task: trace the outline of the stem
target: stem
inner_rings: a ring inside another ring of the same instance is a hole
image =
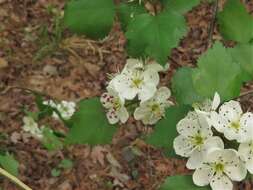
[[[215,0],[215,2],[213,12],[213,18],[209,28],[208,37],[208,47],[212,45],[213,39],[212,39],[214,31],[216,18],[218,10],[218,0]]]
[[[32,190],[31,188],[26,185],[21,181],[17,178],[6,171],[4,169],[0,168],[0,174],[11,180],[13,182],[22,188],[22,189],[27,190]]]

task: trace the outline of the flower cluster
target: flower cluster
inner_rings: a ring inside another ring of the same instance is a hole
[[[169,100],[171,92],[167,87],[162,87],[157,89],[159,82],[159,75],[158,73],[164,69],[161,65],[153,62],[148,64],[136,59],[128,59],[126,64],[124,68],[121,73],[117,74],[109,83],[107,90],[101,97],[101,102],[103,106],[107,109],[107,117],[110,123],[114,124],[120,121],[120,122],[125,123],[129,117],[129,113],[127,108],[135,103],[139,103],[140,101],[139,107],[135,109],[134,114],[134,118],[137,120],[141,120],[146,125],[150,125],[154,124],[163,117],[166,108],[174,104]]]
[[[71,101],[64,101],[64,100],[57,104],[58,103],[56,103],[52,100],[48,100],[43,102],[44,105],[48,105],[58,110],[61,115],[62,118],[66,120],[70,119],[72,115],[73,115],[76,109],[76,103]],[[59,119],[59,117],[57,113],[53,112],[53,116],[55,119]]]
[[[62,118],[66,120],[70,119],[71,117],[74,113],[76,108],[76,104],[74,102],[62,101],[59,103],[58,104],[56,103],[52,100],[48,100],[43,102],[44,105],[48,105],[52,107],[53,108],[57,109]],[[39,127],[38,123],[35,121],[33,117],[29,116],[24,116],[23,119],[23,130],[28,133],[29,133],[34,137],[40,140],[44,139],[43,138],[43,131],[45,128],[45,126],[43,126]],[[52,117],[56,119],[59,119],[59,117],[57,113],[53,112]]]
[[[23,124],[24,122],[23,129],[24,131],[31,134],[34,137],[38,139],[42,139],[43,137],[43,130],[44,126],[39,127],[37,122],[31,117],[27,116],[26,116],[24,117],[23,118]]]
[[[232,181],[242,181],[247,176],[247,169],[252,175],[253,171],[253,114],[249,112],[243,113],[239,102],[233,100],[226,102],[219,106],[220,102],[219,96],[216,92],[213,101],[207,100],[201,104],[196,104],[193,106],[195,110],[188,113],[189,114],[177,124],[177,130],[180,135],[174,139],[174,148],[177,155],[189,158],[186,165],[188,169],[192,169],[195,170],[193,177],[194,183],[199,186],[205,186],[209,184],[213,190],[233,190],[233,185]],[[236,142],[239,145],[237,150],[232,147]],[[228,148],[224,148],[224,143]],[[226,139],[223,143],[222,139]]]

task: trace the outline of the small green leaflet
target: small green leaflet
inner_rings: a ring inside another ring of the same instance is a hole
[[[172,79],[172,88],[173,94],[176,98],[177,102],[180,104],[192,105],[194,103],[202,101],[203,99],[202,97],[198,95],[194,87],[193,88],[192,75],[192,68],[182,67],[177,70]]]
[[[180,12],[178,13],[184,14],[189,11],[194,7],[198,5],[200,2],[200,0],[162,0],[162,2],[165,8],[169,11]]]
[[[63,148],[63,144],[61,140],[56,136],[50,128],[45,127],[43,130],[43,136],[42,143],[49,151],[53,151],[62,149]]]
[[[200,57],[197,63],[198,67],[194,69],[192,75],[193,81],[193,85],[199,95],[205,97],[213,98],[215,92],[218,92],[222,100],[228,100],[232,99],[240,94],[240,88],[242,84],[242,71],[240,65],[235,62],[232,57],[228,51],[220,42],[216,42],[212,48],[208,49],[208,51]]]
[[[67,159],[64,159],[59,163],[58,168],[67,169],[71,169],[73,166],[73,162],[71,160]]]
[[[192,180],[192,176],[190,175],[186,175],[182,176],[173,176],[167,177],[167,178],[164,183],[159,189],[160,190],[210,190],[212,189],[208,186],[204,187],[199,187],[194,184]]]
[[[67,4],[65,9],[64,20],[65,25],[72,31],[79,34],[84,34],[88,36],[89,37],[96,38],[104,38],[109,32],[113,24],[115,13],[115,8],[113,0],[77,0],[73,1],[73,0],[68,3]]]
[[[144,14],[138,15],[132,20],[128,26],[127,30],[126,35],[128,42],[127,48],[130,55],[134,57],[150,57],[154,59],[163,65],[166,63],[168,55],[170,55],[171,49],[177,46],[180,40],[187,32],[185,19],[181,14],[175,13],[171,11],[166,11],[168,12],[163,12],[156,16],[153,16],[148,14]]]
[[[253,44],[239,44],[232,48],[228,49],[230,52],[233,58],[236,62],[240,64],[243,70],[243,77],[244,81],[248,81],[252,80],[253,76]]]
[[[19,165],[18,161],[16,161],[14,157],[8,153],[4,154],[6,155],[0,155],[0,164],[6,171],[15,176],[18,176],[18,169]]]
[[[144,7],[137,2],[126,2],[124,3],[120,3],[120,4],[117,8],[118,13],[121,24],[121,25],[125,31],[127,27],[131,20],[135,18],[136,16],[147,12]]]
[[[110,143],[114,134],[116,130],[116,128],[114,125],[110,125],[107,120],[105,111],[102,106],[100,102],[99,98],[90,98],[92,99],[82,100],[79,104],[79,110],[75,113],[71,119],[71,127],[66,139],[66,143],[69,144],[87,144],[92,145],[105,144]]]
[[[176,128],[177,123],[185,116],[190,109],[192,107],[186,106],[182,106],[176,107],[178,106],[175,106],[171,107],[166,110],[165,117],[156,124],[154,131],[151,135],[147,137],[146,141],[147,143],[159,148],[163,148],[165,149],[165,153],[169,156],[175,156],[175,154],[173,148],[173,142],[175,138],[178,134]]]
[[[238,42],[245,43],[249,42],[253,37],[253,18],[246,10],[246,9],[242,3],[238,0],[228,0],[223,11],[218,14],[218,21],[220,28],[220,30],[224,37],[229,40],[233,40]]]

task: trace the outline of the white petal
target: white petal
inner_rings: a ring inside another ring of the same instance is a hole
[[[165,70],[164,69],[162,66],[154,61],[150,62],[152,63],[146,65],[145,68],[147,70],[152,70],[158,72]]]
[[[226,120],[220,115],[216,112],[212,112],[211,111],[210,120],[209,124],[213,126],[217,131],[222,133],[227,128],[229,124],[227,120]]]
[[[244,164],[239,159],[237,160],[239,161],[234,164],[225,165],[225,166],[224,170],[227,175],[234,181],[241,181],[246,177],[247,173],[247,171]]]
[[[202,151],[200,151],[196,148],[191,154],[186,164],[186,166],[187,168],[192,170],[193,169],[199,168],[202,163],[204,159],[204,155],[205,156]]]
[[[118,92],[120,97],[130,100],[131,100],[137,95],[138,91],[138,89],[133,87],[131,87],[131,82],[129,77],[121,75],[120,76],[119,74],[115,80],[115,88],[117,92]]]
[[[187,119],[189,118],[185,118],[181,120],[180,120],[177,125],[177,129],[178,133],[186,137],[191,136],[193,136],[198,133],[199,129],[199,124],[197,120]]]
[[[157,101],[157,102],[162,103],[166,102],[170,97],[171,96],[171,92],[170,89],[169,89],[166,87],[162,87],[158,89],[156,93],[155,98]]]
[[[216,110],[218,107],[220,103],[220,97],[218,93],[216,91],[215,93],[212,104],[212,110]]]
[[[214,171],[209,167],[203,167],[196,169],[196,170],[193,174],[193,180],[194,184],[195,184],[199,186],[205,186],[209,184],[214,174]]]
[[[150,109],[146,106],[144,105],[140,105],[140,107],[136,108],[134,113],[134,117],[136,120],[140,120],[146,116],[146,115],[150,113]]]
[[[159,79],[160,81],[159,76],[160,75],[156,72],[152,70],[147,70],[143,72],[144,83],[154,86],[157,86],[159,83]]]
[[[128,120],[129,116],[129,114],[126,108],[125,107],[121,107],[117,112],[119,119],[122,123],[124,123]]]
[[[205,162],[210,163],[214,163],[218,161],[220,157],[221,159],[222,157],[222,155],[224,150],[223,149],[215,148],[217,149],[213,148],[212,150],[208,151],[208,153],[205,159]]]
[[[140,101],[141,99],[141,102],[147,101],[149,99],[153,97],[156,91],[157,90],[155,85],[149,84],[144,84],[140,90],[138,92],[138,97]]]
[[[241,117],[240,122],[240,132],[241,130],[240,139],[239,137],[238,142],[242,143],[245,142],[250,141],[252,139],[253,135],[253,128],[252,130],[253,124],[253,114],[249,112],[246,112],[248,113],[244,113]]]
[[[186,138],[181,135],[179,136],[174,139],[173,146],[176,153],[178,155],[185,157],[189,157],[192,152],[194,147],[190,141]]]
[[[239,119],[240,115],[242,114],[242,110],[239,102],[232,100],[230,101],[225,103],[221,106],[219,110],[219,114],[220,114],[226,118],[227,120],[231,122],[231,121],[235,121]]]
[[[213,136],[213,137],[208,138],[205,142],[203,149],[204,151],[205,149],[206,154],[211,151],[213,150],[211,149],[224,149],[224,144],[221,138],[217,136]]]
[[[253,160],[253,155],[252,142],[248,142],[250,143],[244,143],[240,144],[238,149],[238,153],[241,159],[244,161],[250,160],[252,158]]]
[[[136,59],[131,58],[127,59],[127,62],[123,70],[122,69],[122,73],[124,73],[129,70],[134,70],[139,68],[143,68],[143,63],[142,61],[137,59]]]
[[[107,115],[106,113],[109,123],[112,124],[116,124],[119,120],[119,118],[116,113],[113,109],[109,110],[108,109]]]
[[[222,174],[216,174],[211,180],[210,185],[212,189],[213,190],[233,190],[233,185],[231,181],[226,175]]]

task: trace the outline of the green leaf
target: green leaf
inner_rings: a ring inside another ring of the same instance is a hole
[[[173,176],[167,177],[167,178],[164,183],[159,189],[160,190],[210,190],[212,189],[208,186],[204,187],[199,187],[194,184],[192,180],[192,176],[190,175],[186,175],[182,176]]]
[[[74,1],[70,1],[66,6],[64,16],[64,22],[67,27],[72,31],[79,34],[84,34],[88,36],[88,37],[97,38],[103,38],[107,35],[111,28],[113,24],[115,12],[115,8],[114,5],[113,0],[76,0]]]
[[[61,170],[56,168],[55,168],[51,170],[51,175],[54,177],[59,177],[61,173]]]
[[[147,143],[159,148],[165,148],[165,149],[168,154],[168,156],[175,156],[175,154],[173,148],[173,142],[176,136],[178,136],[177,129],[176,131],[176,126],[179,120],[181,120],[187,113],[190,109],[192,107],[186,106],[175,106],[167,109],[165,114],[165,118],[164,118],[157,123],[154,129],[154,131],[151,135],[147,137],[146,141]]]
[[[183,68],[178,69],[174,75],[172,79],[172,89],[173,93],[176,98],[177,102],[180,104],[192,105],[193,103],[202,101],[204,99],[196,93],[196,91],[193,86],[192,77],[192,71],[193,69],[185,67],[181,67]]]
[[[186,24],[185,20],[183,16],[177,13],[170,11],[166,11],[161,13],[156,16],[148,15],[150,14],[145,14],[137,15],[129,24],[127,30],[126,35],[128,42],[127,48],[130,55],[134,57],[145,57],[147,56],[153,58],[161,64],[163,65],[166,63],[167,59],[171,52],[171,49],[177,46],[181,38],[185,35],[187,31]]]
[[[218,14],[218,22],[220,26],[220,30],[224,37],[229,40],[232,40],[243,43],[248,42],[253,38],[253,17],[248,13],[247,13],[246,9],[242,3],[238,0],[228,0],[223,11],[222,12]]]
[[[71,120],[72,126],[67,136],[66,143],[69,144],[87,144],[91,145],[104,144],[110,143],[114,134],[116,130],[116,128],[114,125],[110,125],[106,117],[106,114],[100,102],[99,98],[90,98],[92,99],[82,100],[79,104],[79,111],[76,112],[73,116]]]
[[[67,159],[63,159],[58,166],[59,168],[66,169],[71,169],[73,166],[73,162],[71,160]]]
[[[253,45],[249,44],[239,44],[233,48],[229,49],[230,52],[234,60],[240,64],[244,72],[243,75],[245,83],[247,81],[248,81],[252,80],[253,76]]]
[[[215,92],[218,92],[222,100],[228,100],[232,99],[236,97],[240,94],[240,88],[242,84],[241,70],[240,65],[234,62],[230,54],[224,46],[221,43],[217,42],[207,52],[200,57],[197,64],[198,68],[194,69],[192,75],[193,81],[193,85],[199,95],[206,97],[212,98]]]
[[[121,3],[117,8],[118,13],[121,24],[121,25],[125,31],[127,27],[131,20],[135,18],[136,16],[141,14],[146,13],[146,11],[144,7],[137,2],[124,2],[126,3]]]
[[[183,14],[189,11],[194,7],[198,5],[200,2],[200,0],[163,0],[162,2],[165,8],[169,11],[173,11],[178,12],[182,14]]]
[[[18,169],[19,165],[18,161],[16,161],[14,157],[8,153],[4,154],[6,155],[0,155],[0,164],[6,171],[15,176],[18,176]]]
[[[61,140],[56,136],[50,128],[46,128],[46,126],[43,130],[43,135],[42,144],[50,151],[59,150],[63,148],[63,144]]]

